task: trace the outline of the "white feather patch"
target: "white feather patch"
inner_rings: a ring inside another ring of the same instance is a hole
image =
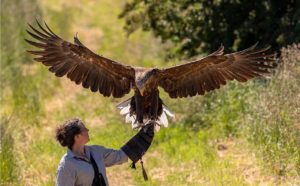
[[[134,123],[133,121],[132,126],[133,129],[138,127],[139,126],[138,123]]]
[[[118,105],[118,106],[116,107],[120,109],[120,113],[121,115],[125,115],[125,122],[127,123],[131,123],[133,129],[134,128],[138,128],[140,123],[136,122],[136,115],[134,115],[130,116],[130,100],[128,100],[124,102]],[[155,131],[159,132],[161,125],[168,128],[168,118],[167,116],[174,118],[175,116],[167,107],[163,105],[163,111],[161,115],[156,122],[159,124],[157,125],[155,125]],[[149,118],[144,118],[143,123],[147,124],[147,121],[149,121]]]
[[[168,127],[168,120],[166,115],[165,112],[162,112],[162,114],[159,119],[161,124],[165,127]]]
[[[175,116],[167,107],[163,105],[163,111],[169,116],[173,118],[175,117]]]
[[[131,117],[131,122],[132,124],[135,123],[136,119],[136,116],[134,115],[132,116]]]
[[[120,110],[120,114],[123,115],[128,114],[130,111],[130,105],[129,104],[125,107],[124,107]]]
[[[131,100],[131,98],[117,105],[117,108],[121,109],[125,107],[130,104]]]
[[[127,114],[125,118],[125,122],[127,123],[131,123],[132,121],[132,116],[131,118],[130,114]]]

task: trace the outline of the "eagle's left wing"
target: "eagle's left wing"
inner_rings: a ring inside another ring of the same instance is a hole
[[[213,53],[206,57],[192,62],[161,70],[159,75],[160,75],[159,85],[167,92],[171,98],[194,96],[198,94],[202,95],[206,92],[211,91],[215,89],[219,89],[221,85],[225,85],[229,81],[235,79],[240,82],[244,82],[258,76],[268,73],[270,69],[276,67],[275,58],[275,54],[264,54],[269,49],[267,48],[256,50],[256,44],[242,51],[223,55],[223,46]]]
[[[37,42],[25,39],[30,44],[43,50],[28,51],[29,53],[40,56],[34,59],[42,63],[47,66],[49,66],[49,70],[59,77],[65,76],[77,84],[81,84],[85,88],[89,88],[92,92],[100,91],[98,92],[105,96],[121,97],[130,92],[131,88],[131,84],[135,76],[135,72],[133,68],[96,54],[83,45],[76,36],[74,39],[74,44],[66,41],[62,39],[58,36],[45,24],[47,28],[43,28],[37,21],[40,31],[29,25],[34,32],[27,31],[31,36],[37,40]]]

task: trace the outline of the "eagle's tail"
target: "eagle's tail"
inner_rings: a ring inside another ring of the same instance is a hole
[[[140,127],[136,121],[136,114],[132,114],[130,111],[131,104],[131,100],[132,98],[129,99],[117,105],[117,108],[120,109],[120,114],[125,116],[125,122],[127,123],[131,123],[133,129],[134,128],[138,128]],[[174,118],[175,116],[163,103],[162,108],[162,114],[157,118],[156,122],[160,125],[165,126],[163,127],[168,127],[168,120],[167,116]],[[144,118],[144,119],[143,123],[147,123],[149,119],[150,118]]]

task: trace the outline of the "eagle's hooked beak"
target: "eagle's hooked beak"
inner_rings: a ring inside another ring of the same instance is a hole
[[[144,96],[144,90],[146,89],[142,88],[140,91],[141,95]]]
[[[141,95],[144,96],[145,86],[138,83],[137,86],[138,89]]]

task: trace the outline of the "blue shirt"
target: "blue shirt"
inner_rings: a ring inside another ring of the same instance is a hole
[[[127,155],[121,150],[117,150],[105,148],[106,147],[95,145],[90,146],[85,146],[86,157],[76,156],[69,148],[67,153],[63,156],[59,164],[56,177],[56,186],[91,186],[94,178],[94,170],[90,160],[90,155],[91,153],[94,159],[97,164],[99,171],[103,176],[107,186],[109,185],[107,180],[105,167],[107,167],[118,164],[121,164],[128,161]]]

